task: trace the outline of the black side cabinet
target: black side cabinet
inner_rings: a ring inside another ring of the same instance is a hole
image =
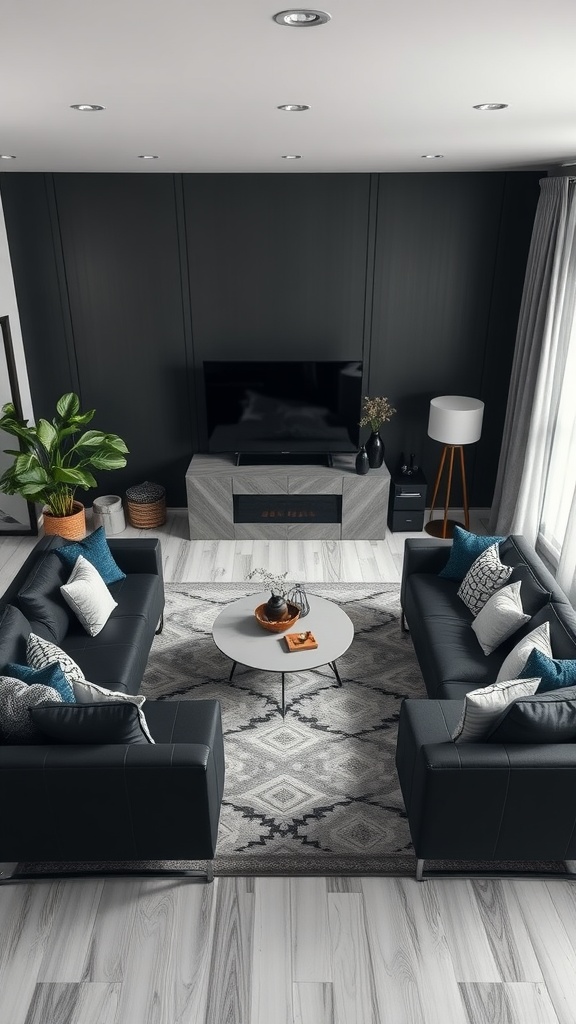
[[[423,530],[426,502],[427,482],[422,470],[418,470],[411,475],[403,475],[398,472],[392,473],[391,478],[388,518],[388,526],[392,532],[411,531],[419,531]]]

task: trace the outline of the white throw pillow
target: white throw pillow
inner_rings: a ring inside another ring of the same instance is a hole
[[[84,679],[80,681],[74,681],[73,686],[74,694],[77,704],[86,704],[101,703],[108,700],[115,702],[124,702],[133,704],[137,707],[141,727],[149,742],[155,742],[149,731],[145,717],[141,709],[146,700],[142,694],[134,695],[113,691]]]
[[[40,684],[28,684],[12,677],[0,676],[0,736],[3,741],[9,743],[25,743],[37,740],[41,735],[40,731],[34,726],[29,714],[30,708],[47,703],[63,703],[60,693],[52,687]]]
[[[452,739],[458,743],[481,741],[488,733],[504,709],[518,697],[534,695],[541,681],[539,677],[528,679],[517,679],[498,682],[489,686],[469,692],[466,696],[463,713],[459,723],[452,735]]]
[[[117,603],[113,598],[98,571],[87,559],[80,555],[77,559],[67,583],[59,588],[63,597],[91,637],[98,635],[108,620]]]
[[[504,661],[497,676],[497,682],[506,679],[519,677],[526,664],[531,653],[534,648],[540,651],[548,657],[552,659],[552,652],[550,638],[550,622],[544,622],[519,641]]]
[[[481,609],[471,625],[475,633],[485,655],[489,655],[519,628],[530,620],[530,616],[523,611],[520,594],[521,580],[497,590]]]
[[[40,637],[31,632],[27,641],[26,654],[28,666],[37,669],[41,669],[56,663],[60,664],[63,674],[70,684],[84,679],[83,672],[70,656],[55,644]]]
[[[506,583],[512,573],[513,568],[502,563],[499,556],[499,543],[494,543],[476,558],[461,584],[458,591],[458,595],[475,617],[492,595]]]

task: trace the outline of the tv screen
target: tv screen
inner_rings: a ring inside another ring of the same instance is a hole
[[[281,454],[350,452],[358,449],[362,393],[362,363],[357,361],[234,361],[204,361],[204,374],[208,443],[208,451],[212,453],[238,453]]]

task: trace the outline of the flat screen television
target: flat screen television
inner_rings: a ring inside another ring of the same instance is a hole
[[[236,453],[240,462],[319,461],[334,453],[355,451],[358,447],[362,394],[362,363],[358,361],[204,361],[204,378],[208,453]]]

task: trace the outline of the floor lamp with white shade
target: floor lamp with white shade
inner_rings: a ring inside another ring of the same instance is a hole
[[[481,435],[484,407],[484,403],[477,399],[461,396],[441,396],[431,400],[428,429],[428,435],[444,445],[432,495],[429,523],[425,527],[426,532],[434,536],[444,538],[452,537],[455,524],[461,526],[448,518],[455,455],[458,451],[462,483],[465,528],[469,530],[469,512],[463,446],[477,442]],[[432,520],[436,500],[446,463],[448,468],[444,513],[443,519]]]

